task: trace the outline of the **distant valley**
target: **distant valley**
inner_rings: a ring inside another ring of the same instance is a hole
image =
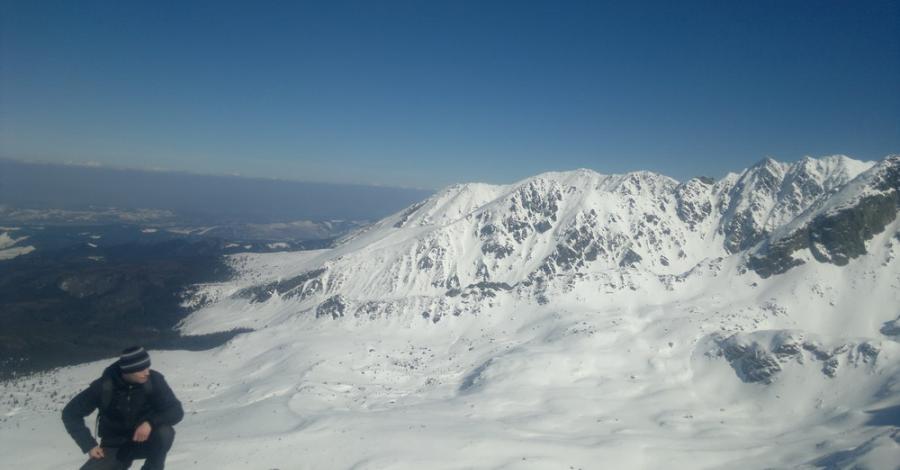
[[[432,193],[424,190],[318,183],[28,162],[0,158],[0,379],[106,357],[133,343],[159,349],[215,347],[244,329],[187,337],[180,336],[173,328],[192,310],[183,304],[199,284],[226,281],[233,271],[223,258],[229,254],[311,250],[330,247],[333,241]]]
[[[23,374],[98,359],[134,343],[161,349],[201,349],[215,346],[247,329],[188,337],[181,336],[172,328],[191,310],[183,305],[184,298],[194,285],[227,280],[232,272],[223,259],[224,255],[239,251],[263,252],[320,248],[330,245],[331,239],[298,241],[268,240],[230,240],[209,236],[211,230],[198,235],[196,230],[173,231],[130,225],[4,227],[0,232],[7,245],[0,253],[18,253],[0,262],[0,380]]]

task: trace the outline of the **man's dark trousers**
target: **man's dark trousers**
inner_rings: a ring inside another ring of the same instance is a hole
[[[127,470],[135,459],[146,459],[141,470],[164,470],[166,456],[174,441],[175,433],[173,427],[166,425],[160,425],[152,429],[148,440],[142,443],[132,442],[126,442],[120,446],[106,448],[105,443],[101,443],[106,456],[102,459],[91,459],[82,466],[80,470]]]

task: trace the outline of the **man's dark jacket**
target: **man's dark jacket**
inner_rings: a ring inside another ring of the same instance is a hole
[[[84,418],[103,405],[103,381],[110,381],[112,386],[108,408],[100,410],[99,433],[104,446],[115,447],[131,441],[134,431],[142,422],[147,421],[153,428],[162,425],[174,425],[182,419],[184,414],[182,406],[165,380],[163,375],[153,370],[150,371],[149,388],[143,384],[134,384],[124,381],[117,362],[104,369],[102,377],[92,382],[88,388],[74,397],[63,409],[62,418],[66,429],[84,453],[99,445],[84,422]]]

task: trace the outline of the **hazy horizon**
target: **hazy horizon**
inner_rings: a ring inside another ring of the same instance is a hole
[[[428,196],[433,192],[427,190],[253,178],[237,176],[193,174],[184,172],[156,171],[48,163],[32,163],[0,158],[0,203],[22,208],[84,210],[92,206],[171,210],[183,218],[195,218],[198,222],[211,220],[247,223],[262,223],[307,220],[317,221],[336,220],[372,221],[393,213]]]

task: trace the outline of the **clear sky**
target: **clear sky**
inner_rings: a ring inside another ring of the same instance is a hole
[[[653,2],[405,1],[80,1],[0,0],[0,156],[14,159],[91,162],[126,167],[427,188],[468,181],[507,183],[544,171],[589,168],[606,174],[645,169],[682,179],[739,170],[767,156],[786,161],[840,153],[871,161],[900,151],[900,1],[667,1]]]

